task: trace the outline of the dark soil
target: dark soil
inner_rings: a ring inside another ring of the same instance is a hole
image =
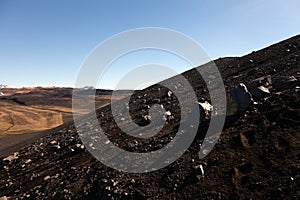
[[[17,159],[10,161],[0,159],[0,196],[22,199],[300,199],[300,91],[299,87],[300,69],[300,35],[287,40],[243,57],[221,58],[215,61],[221,73],[227,88],[231,88],[241,83],[247,83],[257,78],[269,75],[273,78],[284,76],[293,76],[299,81],[284,88],[271,88],[269,97],[255,99],[256,103],[243,112],[226,118],[226,123],[218,143],[206,157],[200,160],[198,154],[209,120],[201,123],[197,135],[189,149],[175,162],[164,168],[150,173],[136,174],[117,171],[104,165],[98,161],[83,147],[73,124],[66,125],[52,131],[19,150]],[[140,117],[148,113],[147,105],[160,103],[172,111],[174,118],[159,134],[150,139],[138,139],[127,135],[118,128],[113,120],[109,105],[96,111],[99,122],[112,142],[126,150],[134,152],[144,152],[159,149],[169,142],[176,133],[180,119],[180,111],[176,97],[167,95],[168,90],[157,84],[143,91],[136,92],[131,99],[130,111],[135,122],[144,126],[149,122]],[[207,89],[199,74],[193,69],[184,73],[196,92],[199,101],[209,100]],[[204,175],[200,169],[200,165],[203,169]],[[160,87],[160,93],[157,92]]]

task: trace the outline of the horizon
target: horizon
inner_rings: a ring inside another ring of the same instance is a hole
[[[58,88],[69,89],[67,88],[76,89],[83,89],[87,87],[92,87],[93,89],[102,90],[125,90],[123,91],[130,90],[134,90],[136,89],[124,88],[119,89],[109,88],[102,88],[90,86],[87,85],[79,88],[79,87],[68,86],[62,85],[44,85],[26,86],[13,86],[1,83],[0,84],[0,89],[4,88],[13,89],[26,89],[49,88]],[[294,35],[284,39],[268,45],[259,49],[253,50],[243,55],[235,56],[228,56],[216,58],[211,61],[215,61],[218,59],[238,57],[241,57],[246,56],[254,52],[260,51],[273,45],[275,45],[291,38],[298,36],[300,36],[300,34],[295,34],[297,35]],[[154,83],[152,84],[138,89],[144,89],[149,86],[151,86],[157,83]],[[181,72],[178,73],[182,73],[191,69],[194,68],[193,66],[192,68],[188,68]],[[200,66],[205,64],[207,63],[204,63],[200,65]],[[198,67],[198,66],[197,66],[194,67]]]
[[[0,24],[3,29],[0,33],[0,83],[14,88],[31,87],[74,87],[76,77],[83,62],[96,46],[111,36],[130,29],[146,27],[159,27],[176,30],[192,38],[201,45],[211,59],[215,60],[222,57],[239,57],[264,48],[297,35],[300,33],[300,14],[297,10],[300,6],[300,2],[294,0],[287,3],[281,0],[275,1],[269,0],[265,1],[253,0],[242,1],[232,0],[227,2],[205,1],[191,1],[187,2],[175,1],[167,1],[161,2],[155,1],[147,2],[133,1],[129,2],[107,1],[93,1],[87,2],[61,1],[41,2],[35,0],[23,1],[0,1]],[[143,51],[118,60],[105,75],[103,81],[98,88],[105,89],[113,89],[117,82],[134,66],[146,63],[158,63],[173,67],[177,73],[181,73],[191,68],[195,67],[173,56],[160,52]]]

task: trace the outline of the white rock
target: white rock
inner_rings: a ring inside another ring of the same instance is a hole
[[[170,111],[166,111],[165,113],[167,116],[171,116],[172,113]]]
[[[30,159],[29,159],[25,161],[25,164],[27,164],[33,161]]]
[[[44,176],[44,181],[45,181],[51,178],[49,175],[45,177]]]
[[[270,93],[269,89],[263,86],[259,86],[261,87],[258,87],[258,89],[265,93],[271,94]]]
[[[9,162],[18,158],[19,153],[17,152],[14,153],[14,154],[7,157],[2,160],[5,161],[9,161]]]
[[[150,115],[146,115],[142,117],[146,120],[146,121],[151,120],[151,116]]]
[[[54,140],[49,143],[53,145],[57,144],[57,141]]]
[[[213,106],[206,101],[203,103],[199,103],[199,106],[200,104],[202,108],[206,111],[212,111],[213,110]]]

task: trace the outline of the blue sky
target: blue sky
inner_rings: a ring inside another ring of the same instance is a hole
[[[113,35],[129,29],[145,27],[160,27],[172,29],[184,33],[198,42],[212,59],[229,56],[240,56],[262,48],[300,33],[300,0],[229,0],[225,1],[209,0],[166,0],[162,1],[156,0],[108,0],[92,1],[60,0],[43,1],[35,0],[0,0],[0,83],[18,87],[29,86],[73,86],[81,65],[91,51],[101,42]],[[118,79],[118,72],[128,70],[132,65],[131,59],[139,57],[141,64],[146,60],[143,56],[147,57],[147,52],[138,56],[128,57],[123,63],[119,62],[103,81],[102,88],[111,88]],[[179,73],[191,67],[169,56],[164,56],[150,52],[155,62],[160,61],[162,57],[171,65],[177,65]]]

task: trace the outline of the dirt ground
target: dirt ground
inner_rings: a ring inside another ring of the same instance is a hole
[[[27,106],[19,105],[15,103],[10,103],[2,102],[0,109],[0,116],[1,124],[0,131],[2,135],[11,134],[21,134],[34,132],[53,128],[63,124],[63,120],[62,113],[49,110],[41,109]]]
[[[300,193],[300,93],[300,35],[243,57],[221,58],[215,61],[221,73],[228,90],[240,83],[249,83],[257,78],[270,76],[273,82],[268,91],[263,93],[258,93],[258,97],[253,97],[255,103],[250,105],[243,111],[227,117],[221,136],[213,150],[203,159],[198,159],[198,153],[209,123],[209,119],[201,123],[196,136],[191,146],[179,159],[162,169],[152,172],[142,174],[121,172],[108,167],[95,159],[82,144],[73,123],[65,124],[32,141],[16,152],[11,151],[11,157],[3,157],[0,162],[0,196],[15,199],[300,199]],[[139,116],[148,112],[147,106],[158,103],[152,99],[156,99],[167,108],[172,109],[173,120],[155,137],[148,139],[138,139],[127,135],[119,129],[113,119],[109,105],[101,108],[97,112],[98,121],[108,137],[115,145],[132,152],[145,152],[157,150],[170,142],[176,133],[180,119],[175,117],[181,112],[177,105],[176,97],[168,95],[168,89],[156,85],[138,92],[131,97],[131,103],[130,107],[133,120],[140,124],[148,124]],[[197,71],[193,69],[182,74],[189,80],[197,94],[199,101],[209,100],[207,88]],[[293,82],[283,81],[279,84],[275,80],[284,80],[283,76],[294,76]],[[158,87],[161,95],[157,96]]]

